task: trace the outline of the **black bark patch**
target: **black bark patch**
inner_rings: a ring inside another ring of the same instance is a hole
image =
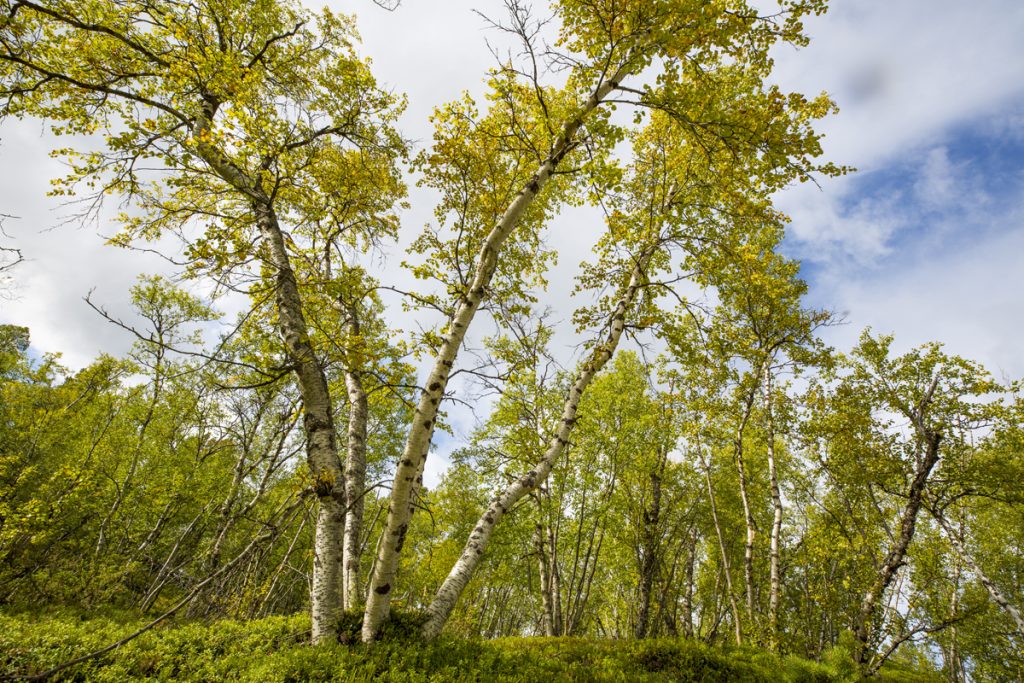
[[[391,589],[390,584],[385,584],[380,586],[375,589],[375,593],[379,595],[385,595],[389,593]]]
[[[441,384],[438,382],[433,382],[429,387],[429,391],[432,392],[439,390],[441,388]]]

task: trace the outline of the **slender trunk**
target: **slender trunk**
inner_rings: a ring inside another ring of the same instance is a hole
[[[554,635],[559,636],[564,633],[563,624],[563,614],[561,596],[561,587],[558,550],[558,539],[554,526],[549,524],[548,531],[549,564],[550,588],[552,600],[552,612]]]
[[[574,608],[568,617],[567,622],[561,634],[572,636],[577,635],[582,625],[584,611],[588,602],[597,568],[601,548],[605,531],[605,526],[601,525],[595,548],[592,536],[587,553],[589,565],[589,575],[587,571],[587,564],[584,565],[583,580],[579,596],[575,603]]]
[[[1021,637],[1024,638],[1024,618],[1021,613],[1006,597],[982,569],[976,560],[968,551],[958,534],[941,513],[933,511],[933,516],[945,532],[954,550],[969,567],[989,593],[995,603],[1009,615],[1014,622],[1017,630]]]
[[[345,373],[349,404],[348,447],[345,468],[345,486],[346,510],[343,555],[344,574],[343,581],[344,607],[349,610],[362,607],[363,595],[360,585],[361,538],[365,506],[366,446],[368,411],[367,396],[359,374],[351,369]]]
[[[929,432],[924,435],[926,443],[924,456],[917,468],[907,496],[907,501],[901,514],[900,533],[894,545],[887,555],[876,580],[864,595],[859,612],[855,635],[858,645],[858,661],[863,665],[867,665],[872,656],[871,642],[873,625],[876,616],[877,606],[905,561],[907,550],[914,536],[918,514],[923,501],[924,490],[931,472],[939,458],[940,434]]]
[[[708,490],[713,522],[715,528],[722,560],[722,568],[726,584],[726,588],[734,622],[734,632],[737,645],[742,645],[743,641],[740,614],[733,589],[731,578],[731,572],[723,534],[717,512],[717,505],[711,478],[709,462],[704,461],[704,465],[706,485]]]
[[[684,623],[684,636],[691,639],[694,635],[693,614],[693,602],[696,558],[696,545],[697,541],[696,530],[691,533],[686,568],[686,586],[684,596],[683,609]]]
[[[388,612],[391,593],[396,576],[399,556],[404,542],[412,512],[412,496],[415,485],[421,481],[440,403],[457,355],[469,327],[484,298],[486,290],[496,269],[501,249],[523,215],[551,178],[560,162],[576,145],[576,135],[585,120],[613,90],[632,67],[626,63],[609,79],[601,83],[577,114],[564,127],[552,152],[517,195],[484,241],[478,254],[473,278],[453,314],[442,344],[417,406],[402,456],[396,469],[386,523],[368,596],[362,630],[362,638],[365,643],[374,640]]]
[[[767,453],[770,489],[773,509],[773,519],[770,540],[770,584],[768,614],[769,648],[777,653],[779,646],[778,616],[781,587],[780,564],[780,541],[783,516],[783,509],[777,470],[775,431],[772,398],[772,381],[770,365],[765,363],[764,395],[767,431]]]
[[[651,594],[660,559],[658,531],[659,531],[661,494],[661,473],[653,470],[650,474],[652,495],[650,505],[643,511],[643,545],[639,575],[639,601],[635,637],[641,639],[647,636],[649,626]]]
[[[960,657],[959,653],[957,628],[955,624],[949,627],[949,651],[944,653],[948,668],[951,683],[961,683],[962,678]],[[950,607],[950,613],[954,618],[959,610],[959,591],[961,575],[961,560],[958,558],[954,565]]]
[[[563,412],[554,436],[545,454],[535,468],[513,482],[495,497],[472,531],[460,557],[453,567],[427,610],[428,617],[422,631],[424,637],[431,639],[439,634],[461,594],[480,561],[495,528],[507,510],[519,500],[545,481],[567,444],[575,423],[580,400],[593,379],[612,357],[625,328],[625,321],[643,281],[647,266],[655,250],[649,247],[638,259],[629,282],[609,318],[609,330],[605,339],[595,349],[590,359],[584,363],[570,389],[563,406]]]
[[[139,604],[139,611],[146,612],[151,607],[168,581],[167,577],[171,572],[172,563],[185,541],[189,539],[192,533],[209,508],[207,506],[202,509],[192,520],[173,545],[167,557],[158,570],[147,593]]]
[[[550,566],[546,548],[545,535],[542,523],[536,525],[535,541],[538,560],[539,579],[542,602],[542,628],[545,636],[557,636],[555,625],[554,604],[552,590],[552,578],[549,570]]]
[[[283,556],[280,562],[273,573],[272,578],[264,596],[261,600],[258,607],[249,617],[254,619],[257,615],[261,617],[267,616],[269,604],[280,576],[286,566],[306,524],[307,517],[303,516],[290,543]]]
[[[147,410],[138,430],[135,444],[128,469],[121,483],[117,488],[115,499],[99,526],[95,555],[97,558],[105,552],[107,541],[107,529],[114,519],[129,493],[130,487],[139,466],[147,432],[155,414],[155,410],[160,397],[162,382],[162,347],[158,349],[154,372],[153,389],[147,406]],[[161,331],[157,330],[158,335],[162,338]]]
[[[746,525],[746,537],[743,543],[743,579],[744,595],[746,599],[746,617],[752,624],[754,620],[754,542],[757,538],[757,525],[755,521],[746,479],[746,470],[743,459],[743,437],[754,407],[755,388],[746,399],[742,418],[736,430],[735,442],[736,472],[739,477],[739,499],[743,505],[743,521]]]

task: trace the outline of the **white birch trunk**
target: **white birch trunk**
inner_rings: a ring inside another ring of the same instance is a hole
[[[773,509],[773,519],[770,538],[770,586],[768,611],[769,647],[775,652],[778,648],[778,613],[781,588],[780,565],[780,543],[783,509],[777,470],[775,443],[775,432],[772,399],[771,371],[770,364],[765,362],[764,394],[768,442],[767,451],[769,479]]]
[[[362,640],[368,642],[374,640],[389,610],[390,596],[396,576],[399,558],[411,518],[413,493],[422,476],[440,403],[461,344],[480,305],[496,268],[502,247],[527,209],[546,184],[561,161],[575,146],[575,136],[585,120],[601,103],[629,71],[628,65],[623,65],[611,78],[601,83],[575,117],[564,126],[562,133],[551,154],[517,195],[481,246],[472,280],[455,311],[432,370],[420,397],[402,456],[397,466],[385,525],[368,594],[362,629]]]
[[[971,569],[996,603],[1002,609],[1012,618],[1020,635],[1024,639],[1024,618],[1021,613],[1006,597],[984,572],[973,556],[969,553],[957,534],[946,519],[940,514],[933,512],[933,516],[945,532],[948,539],[956,552]]]
[[[336,640],[341,604],[341,558],[344,499],[343,474],[337,448],[330,394],[323,368],[309,340],[308,326],[303,315],[301,296],[282,232],[272,202],[258,181],[235,163],[221,150],[209,143],[209,134],[219,103],[206,98],[199,109],[193,129],[197,152],[213,171],[242,194],[250,199],[267,259],[274,272],[275,302],[279,320],[279,332],[295,372],[303,404],[303,423],[308,461],[320,507],[315,531],[313,576],[311,594],[312,637],[314,644]]]
[[[349,402],[348,448],[345,469],[345,491],[346,507],[343,554],[343,602],[345,609],[350,610],[361,606],[363,598],[360,586],[361,538],[365,505],[366,445],[368,410],[366,393],[361,380],[356,372],[349,370],[346,374],[346,384]]]
[[[648,250],[638,260],[630,280],[609,319],[610,327],[606,338],[595,350],[592,356],[583,366],[569,391],[557,429],[545,454],[533,469],[514,481],[495,497],[472,531],[460,557],[452,569],[427,610],[428,618],[422,629],[423,637],[431,639],[439,634],[461,594],[480,562],[495,528],[506,512],[519,500],[545,481],[564,449],[575,425],[578,406],[584,392],[598,372],[602,369],[613,355],[625,327],[626,314],[631,308],[654,250]]]

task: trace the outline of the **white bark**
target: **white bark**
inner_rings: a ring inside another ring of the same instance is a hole
[[[731,578],[731,569],[723,534],[717,511],[717,505],[711,478],[710,465],[705,459],[702,451],[700,451],[711,508],[712,516],[722,560],[722,568],[725,579],[726,588],[733,618],[734,634],[737,646],[743,644],[742,628],[740,614],[736,601]],[[698,451],[701,448],[698,442]]]
[[[303,403],[303,425],[307,443],[307,456],[320,506],[315,532],[313,585],[311,597],[312,637],[314,643],[327,642],[336,638],[341,605],[341,555],[343,522],[345,513],[343,475],[338,454],[330,395],[323,369],[309,341],[308,330],[301,308],[301,301],[294,273],[291,268],[282,233],[271,209],[256,206],[257,217],[263,239],[277,272],[275,291],[282,338],[294,366]]]
[[[653,253],[652,249],[647,251],[639,258],[626,288],[609,317],[609,330],[603,342],[597,346],[591,357],[582,367],[568,393],[558,426],[546,452],[533,469],[514,481],[496,496],[479,520],[466,543],[462,553],[427,610],[428,618],[422,629],[425,638],[434,638],[439,634],[461,594],[481,560],[495,528],[507,511],[524,496],[543,483],[563,452],[575,424],[580,399],[596,375],[612,357],[625,327],[625,318],[633,303],[642,283],[645,271]]]
[[[197,114],[193,130],[199,156],[223,179],[251,201],[268,263],[273,269],[275,300],[279,321],[279,332],[295,372],[303,404],[303,427],[306,438],[307,458],[320,506],[315,532],[313,577],[311,596],[312,639],[315,644],[336,639],[341,602],[341,558],[344,499],[343,474],[337,448],[330,395],[326,377],[309,339],[308,327],[303,314],[301,296],[282,232],[271,200],[256,178],[234,163],[224,152],[209,143],[209,134],[219,103],[206,98]]]
[[[1024,618],[1021,613],[1006,597],[985,573],[975,559],[968,551],[955,531],[941,514],[933,512],[933,516],[945,532],[947,537],[957,554],[966,562],[993,599],[1013,620],[1020,635],[1024,639]]]
[[[780,565],[780,542],[783,511],[777,468],[775,445],[775,433],[772,400],[771,371],[770,364],[766,362],[764,372],[764,393],[767,433],[767,452],[770,488],[773,508],[773,519],[770,538],[770,586],[768,611],[769,631],[769,647],[774,651],[778,649],[778,612],[781,588]]]
[[[363,598],[360,586],[361,537],[365,505],[366,445],[368,410],[366,393],[361,380],[356,372],[349,370],[345,375],[349,402],[348,449],[345,470],[345,491],[346,507],[343,554],[343,601],[345,609],[353,609],[361,606]]]
[[[388,612],[391,593],[396,576],[399,558],[411,517],[414,489],[421,480],[439,406],[459,350],[468,329],[483,300],[486,290],[497,267],[500,251],[522,216],[549,180],[560,162],[576,145],[575,137],[586,118],[594,111],[629,71],[628,63],[597,88],[575,117],[566,124],[552,152],[514,199],[485,240],[477,256],[476,268],[471,282],[455,311],[448,330],[419,400],[403,453],[396,470],[387,517],[368,594],[362,629],[362,640],[368,642],[374,640]]]

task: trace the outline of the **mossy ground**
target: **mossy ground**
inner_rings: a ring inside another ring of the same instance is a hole
[[[309,621],[305,615],[273,617],[250,622],[165,623],[105,656],[63,671],[55,680],[111,682],[134,681],[247,681],[263,683],[313,681],[455,682],[512,681],[554,683],[558,682],[655,681],[755,683],[776,681],[810,683],[850,680],[837,662],[817,663],[790,656],[780,657],[752,648],[716,648],[685,640],[620,641],[570,638],[507,638],[488,641],[448,639],[422,645],[405,638],[400,623],[393,628],[393,639],[370,646],[339,644],[315,648],[308,645]],[[33,674],[100,648],[137,629],[144,622],[114,614],[82,616],[60,611],[44,614],[0,614],[0,674]],[[880,679],[903,683],[935,681],[932,676],[892,670]]]

